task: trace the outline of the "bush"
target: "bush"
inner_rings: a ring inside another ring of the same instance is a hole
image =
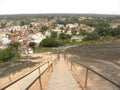
[[[4,62],[12,60],[13,58],[18,59],[16,58],[20,58],[20,53],[16,52],[18,53],[14,52],[13,52],[8,49],[4,49],[0,51],[0,61],[1,63]]]
[[[36,42],[30,42],[29,44],[29,48],[30,46],[33,50],[34,49],[36,44],[34,43]]]
[[[97,32],[93,32],[91,33],[90,33],[87,35],[88,36],[83,39],[85,41],[93,40],[97,40],[101,37],[100,36]]]
[[[59,39],[62,40],[70,40],[71,36],[71,35],[63,33],[60,33],[59,35]]]
[[[14,53],[9,50],[5,49],[3,50],[1,50],[0,53],[0,60],[4,60],[2,61],[4,62],[11,60],[14,56]]]
[[[35,48],[35,50],[36,53],[46,52],[54,50],[54,48],[48,47],[39,47]]]
[[[20,56],[20,53],[17,53],[16,52],[15,57],[20,58],[21,54]]]
[[[57,37],[57,32],[53,31],[51,31],[51,38],[56,39]]]
[[[40,44],[40,46],[47,47],[57,47],[61,45],[61,42],[58,40],[53,39],[49,38],[46,38],[45,40],[44,38]]]
[[[3,60],[0,60],[0,63],[3,63]]]
[[[13,42],[15,43],[11,43],[8,45],[10,50],[18,51],[18,49],[21,44],[20,42]]]

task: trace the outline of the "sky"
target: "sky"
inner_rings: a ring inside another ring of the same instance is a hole
[[[88,13],[105,14],[119,14],[120,16],[120,0],[0,0],[0,15],[7,14],[33,14],[40,13],[38,14],[45,13],[81,13],[79,14],[84,13]]]

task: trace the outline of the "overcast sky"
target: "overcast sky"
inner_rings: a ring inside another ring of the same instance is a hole
[[[120,0],[0,0],[0,14],[23,14],[40,13],[89,13],[106,14],[120,14]]]

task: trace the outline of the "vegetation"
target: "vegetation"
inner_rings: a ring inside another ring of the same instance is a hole
[[[80,31],[80,35],[84,36],[88,34],[87,33],[86,31],[81,29]]]
[[[38,53],[51,51],[55,48],[47,47],[37,47],[36,49],[35,47],[35,52]]]
[[[45,40],[44,38],[40,44],[40,46],[47,47],[57,47],[61,45],[61,42],[58,40],[50,38],[46,38]]]
[[[45,31],[46,31],[50,28],[49,27],[45,25],[41,27],[40,32],[42,32],[44,35]]]
[[[59,39],[63,41],[68,40],[70,40],[71,36],[69,34],[61,33],[59,35]]]
[[[59,39],[62,43],[62,45],[64,45],[70,43],[70,41],[71,35],[63,33],[60,33],[59,35]]]
[[[72,28],[72,35],[76,35],[77,31],[75,28]]]
[[[15,59],[20,58],[20,54],[18,52],[14,52],[8,49],[2,49],[4,50],[0,50],[0,60],[1,64],[3,62],[9,61]]]
[[[21,26],[28,25],[30,25],[30,21],[26,20],[22,20],[20,23]]]
[[[35,44],[36,46],[35,42],[31,42],[29,43],[29,47],[31,47],[34,51],[35,48]]]
[[[87,38],[86,36],[83,40],[87,41],[92,40],[97,40],[101,37],[100,36],[97,32],[91,32],[93,33],[89,33],[87,36]]]
[[[56,39],[57,37],[57,32],[53,31],[51,31],[51,38]]]
[[[18,53],[18,49],[21,44],[20,42],[12,42],[14,43],[10,43],[8,46],[9,49],[13,51],[17,51]]]
[[[1,28],[5,28],[6,27],[6,23],[1,23],[0,27],[1,25]]]

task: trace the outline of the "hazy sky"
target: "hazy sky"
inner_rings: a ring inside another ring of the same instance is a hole
[[[90,13],[107,14],[120,14],[120,0],[0,0],[0,14],[19,14],[36,13]]]

